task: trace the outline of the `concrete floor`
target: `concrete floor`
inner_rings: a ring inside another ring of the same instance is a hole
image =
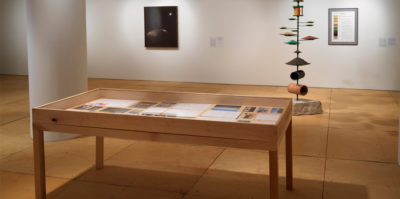
[[[82,137],[77,139],[45,144],[48,199],[91,199],[122,199],[126,198],[155,199],[268,199],[268,152],[262,151],[214,147],[172,144],[105,138],[105,169],[96,171],[94,167],[95,140],[91,137]],[[318,115],[293,117],[294,182],[294,191],[285,191],[284,176],[284,141],[281,146],[280,157],[280,198],[329,199],[396,199],[400,198],[400,169],[397,165],[397,150],[400,92],[365,90],[335,89],[311,88],[307,98],[321,100],[323,104],[324,114]],[[27,77],[0,75],[0,199],[34,199],[32,142],[29,137],[29,106]],[[89,79],[89,88],[106,87],[158,90],[237,94],[280,97],[292,97],[283,87],[185,83],[171,82],[138,81]]]

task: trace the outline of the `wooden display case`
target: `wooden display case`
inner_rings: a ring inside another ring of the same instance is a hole
[[[282,138],[286,135],[286,169],[287,189],[292,189],[292,116],[292,100],[288,98],[276,98],[230,95],[175,92],[146,91],[118,89],[109,89],[99,88],[41,106],[32,109],[35,173],[36,199],[46,199],[45,181],[44,146],[43,131],[50,131],[64,133],[73,133],[92,136],[96,136],[96,169],[103,169],[104,136],[131,139],[179,143],[190,144],[265,150],[269,150],[270,188],[270,198],[278,199],[278,147]],[[209,120],[201,120],[193,118],[166,117],[83,111],[74,111],[70,108],[101,98],[111,99],[183,103],[216,104],[246,106],[280,107],[284,110],[274,124],[263,124],[247,122],[233,122]]]

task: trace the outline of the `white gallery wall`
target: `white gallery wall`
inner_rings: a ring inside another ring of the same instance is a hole
[[[86,0],[87,20],[88,73],[89,77],[121,79],[178,81],[223,83],[269,85],[286,85],[291,81],[289,77],[294,68],[284,64],[295,57],[294,47],[283,43],[290,39],[279,35],[281,26],[289,26],[294,23],[286,19],[292,15],[294,3],[290,0]],[[400,0],[304,0],[305,15],[302,19],[315,21],[315,27],[305,27],[302,36],[314,35],[321,39],[310,42],[305,42],[301,45],[302,57],[312,64],[302,68],[306,71],[306,77],[300,82],[315,87],[322,87],[400,90],[400,51],[399,47],[400,43]],[[179,49],[145,49],[144,44],[144,6],[173,6],[178,5],[179,41]],[[328,46],[328,8],[355,8],[359,8],[359,46]],[[210,37],[224,39],[219,47],[210,47]],[[381,44],[388,39],[396,39],[397,45],[387,47]],[[4,61],[0,60],[1,73],[17,73],[8,67],[4,70]]]
[[[26,75],[28,74],[27,57],[27,51],[26,28],[26,9],[25,0],[0,0],[0,74],[9,74]]]
[[[281,26],[289,26],[293,22],[286,19],[293,14],[293,0],[122,0],[87,0],[88,64],[89,76],[105,78],[201,82],[271,85],[286,85],[291,81],[289,77],[294,68],[283,64],[294,58],[295,47],[283,44],[289,39],[279,35]],[[358,88],[367,89],[400,89],[400,50],[399,45],[392,47],[379,47],[379,39],[395,38],[399,44],[400,37],[400,0],[304,0],[304,20],[315,20],[316,27],[311,28],[305,27],[303,36],[312,35],[321,38],[313,42],[305,42],[301,45],[302,57],[313,64],[303,68],[306,72],[306,78],[300,82],[315,87]],[[145,49],[144,44],[144,6],[166,6],[168,5],[178,5],[179,41],[179,48],[170,50],[160,49]],[[328,46],[328,8],[354,8],[359,8],[359,46]],[[210,37],[223,37],[222,47],[210,47]]]

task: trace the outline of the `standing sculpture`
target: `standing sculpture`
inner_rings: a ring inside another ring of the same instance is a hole
[[[289,65],[296,66],[296,71],[292,72],[290,78],[297,82],[288,84],[288,92],[291,93],[296,94],[296,98],[293,103],[294,107],[294,115],[310,114],[314,114],[321,113],[322,109],[321,102],[313,100],[299,100],[299,95],[305,96],[308,92],[308,87],[305,85],[299,84],[299,80],[305,77],[305,72],[298,67],[311,64],[299,57],[301,52],[299,47],[301,41],[309,41],[318,39],[317,37],[311,36],[307,36],[300,39],[300,27],[311,27],[314,25],[314,21],[300,21],[300,17],[303,17],[303,6],[299,4],[304,0],[293,0],[297,5],[293,6],[294,12],[293,17],[289,18],[290,21],[296,21],[296,27],[281,27],[280,29],[286,30],[290,31],[280,34],[286,37],[294,37],[297,39],[293,39],[286,42],[285,43],[289,45],[296,45],[296,51],[294,51],[296,57],[290,61],[285,64]]]
[[[298,56],[302,52],[299,49],[300,41],[308,41],[318,39],[318,38],[313,36],[309,36],[305,37],[300,40],[300,27],[303,26],[309,26],[307,27],[313,26],[314,22],[313,21],[301,22],[299,18],[303,16],[303,6],[300,5],[300,2],[303,2],[303,0],[294,0],[292,1],[297,3],[297,6],[293,6],[294,12],[293,17],[289,18],[289,20],[298,22],[296,24],[297,26],[293,28],[282,27],[279,29],[284,29],[291,30],[291,32],[287,32],[280,34],[286,37],[292,37],[296,36],[296,40],[291,40],[285,43],[291,45],[296,45],[297,49],[294,53],[297,55],[294,59],[285,64],[296,66],[296,71],[292,72],[290,76],[292,80],[296,80],[296,84],[292,83],[288,85],[288,92],[296,94],[296,101],[299,95],[305,96],[308,92],[308,87],[304,85],[299,84],[299,80],[305,76],[305,72],[303,70],[299,70],[300,65],[301,66],[310,64]]]

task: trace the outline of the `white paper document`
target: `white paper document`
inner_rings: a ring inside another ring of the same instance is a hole
[[[172,108],[176,109],[193,110],[200,110],[202,111],[208,108],[211,104],[197,104],[183,103],[179,103],[177,104]]]
[[[99,99],[86,103],[87,105],[100,106],[117,107],[127,107],[134,104],[138,102],[137,100],[126,100],[110,99],[106,99],[102,98],[100,99]]]
[[[188,110],[172,108],[166,111],[161,115],[163,115],[171,117],[175,117],[190,118],[195,118],[204,110]]]
[[[280,115],[274,114],[258,114],[255,119],[256,120],[262,120],[277,121],[279,119]]]
[[[169,108],[158,107],[154,107],[152,108],[148,108],[148,109],[143,111],[142,114],[145,115],[159,115],[163,112],[167,110]]]
[[[331,34],[332,38],[334,41],[347,42],[351,42],[355,40],[356,34],[356,12],[340,11],[336,12],[332,12],[332,23],[334,27],[332,28],[336,29],[336,31],[332,31]]]
[[[206,117],[219,118],[236,119],[241,113],[242,112],[226,111],[221,111],[209,110],[202,114],[202,117]]]

